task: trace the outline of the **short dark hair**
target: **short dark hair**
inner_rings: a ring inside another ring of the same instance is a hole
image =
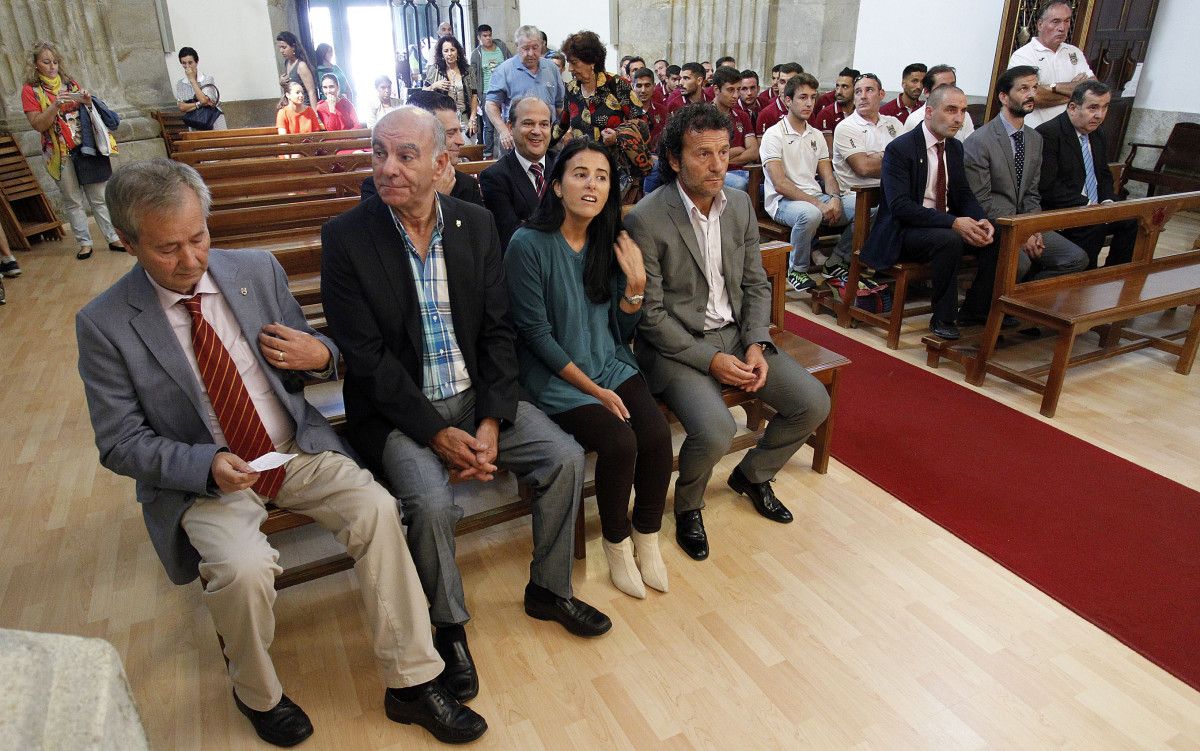
[[[1037,12],[1035,18],[1035,22],[1040,22],[1048,10],[1057,5],[1066,5],[1074,14],[1074,9],[1069,1],[1070,0],[1044,0],[1037,8]]]
[[[773,73],[778,73],[780,70],[782,66],[781,64],[776,64],[772,66],[771,71]]]
[[[719,90],[724,86],[731,83],[735,85],[739,85],[742,78],[741,71],[729,66],[718,66],[714,71],[712,77],[712,84],[715,89]]]
[[[607,50],[600,38],[594,31],[582,30],[567,36],[562,45],[561,50],[568,60],[575,59],[591,66],[596,74],[603,73]]]
[[[667,76],[680,75],[682,71],[680,66],[671,64],[667,68]]]
[[[644,67],[634,72],[632,77],[635,81],[641,78],[649,78],[653,80],[655,77],[655,72],[650,68]]]
[[[639,56],[631,56],[628,60],[626,64],[626,68],[636,62],[641,62],[644,67],[646,63],[643,57]]]
[[[755,70],[751,69],[742,70],[740,75],[741,79],[752,78],[757,82],[759,82],[759,76]]]
[[[779,70],[780,74],[788,73],[791,74],[801,74],[805,72],[803,67],[798,62],[788,62],[780,65]]]
[[[819,83],[813,75],[806,73],[801,73],[791,77],[785,86],[784,92],[784,96],[788,98],[794,97],[797,89],[803,86],[807,86],[815,91],[819,91]]]
[[[671,115],[660,138],[658,167],[664,184],[673,183],[679,176],[670,164],[670,157],[681,160],[685,133],[697,133],[722,130],[728,133],[732,133],[732,123],[729,117],[723,114],[711,103],[687,104]]]
[[[587,239],[584,260],[583,280],[587,299],[596,304],[607,304],[611,299],[612,276],[617,267],[613,246],[623,228],[621,218],[621,193],[617,177],[618,165],[612,153],[601,144],[582,138],[575,138],[568,142],[556,158],[552,169],[546,180],[548,186],[562,182],[569,162],[575,155],[586,150],[605,155],[609,171],[609,192],[601,212],[589,222],[586,233]],[[557,233],[565,221],[565,210],[562,200],[554,190],[545,190],[538,207],[524,226],[544,233]]]
[[[654,61],[654,65],[655,65],[659,62],[667,63],[669,68],[669,61],[665,59],[658,59]]]
[[[189,56],[193,58],[197,63],[199,59],[198,54],[194,48],[187,46],[180,48],[178,55],[178,59],[182,62],[183,58]]]
[[[906,78],[911,74],[915,72],[919,72],[923,74],[927,73],[927,66],[923,63],[911,63],[904,68],[902,72],[902,78]]]
[[[932,92],[936,76],[947,72],[956,73],[956,69],[952,66],[945,64],[938,64],[929,68],[922,80],[922,86],[927,92]]]
[[[1104,83],[1093,79],[1089,79],[1078,83],[1072,93],[1069,101],[1079,106],[1083,104],[1086,94],[1090,92],[1099,97],[1112,93],[1113,88]]]
[[[481,34],[485,32],[493,32],[492,27],[488,24],[481,24],[477,26],[476,33],[477,38]]]
[[[704,79],[707,75],[701,63],[693,62],[687,62],[681,68],[681,73],[684,71],[688,71]]]
[[[715,63],[716,67],[721,67],[725,62],[735,63],[736,59],[731,56],[726,55],[717,59]]]
[[[1038,76],[1038,70],[1036,67],[1027,65],[1018,65],[1006,70],[998,77],[996,87],[997,96],[1002,93],[1008,94],[1014,86],[1017,79],[1032,76]]]
[[[840,71],[837,76],[838,78],[845,77],[850,77],[852,80],[857,78],[860,74],[859,70],[851,68],[847,66]]]
[[[453,98],[443,92],[420,89],[416,89],[409,92],[407,100],[407,104],[417,107],[431,113],[442,111],[458,112]]]

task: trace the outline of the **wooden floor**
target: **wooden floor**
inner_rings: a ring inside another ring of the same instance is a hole
[[[835,461],[824,478],[809,471],[806,448],[780,477],[777,489],[798,518],[786,528],[764,521],[720,482],[713,483],[706,517],[714,554],[706,563],[691,562],[670,542],[663,543],[673,591],[635,602],[608,583],[594,507],[590,505],[588,559],[576,571],[577,594],[612,615],[615,629],[604,638],[586,642],[523,615],[520,604],[530,548],[528,521],[518,521],[461,539],[459,557],[474,618],[468,628],[483,688],[473,705],[492,727],[478,748],[1105,749],[1200,747],[1200,695]],[[73,313],[131,266],[129,257],[101,250],[83,263],[63,243],[19,255],[26,275],[6,282],[10,304],[0,308],[0,626],[108,638],[121,653],[153,748],[249,749],[260,745],[232,703],[221,657],[197,584],[177,588],[168,582],[149,544],[130,482],[99,467],[75,364]],[[282,592],[273,654],[287,691],[311,714],[317,733],[303,748],[421,748],[437,746],[426,733],[386,721],[353,573],[344,573]],[[1200,490],[1200,376],[1177,376],[1164,355],[1140,353],[1071,371],[1054,425]],[[982,392],[1037,418],[1037,396],[990,379]],[[1174,218],[1163,248],[1188,248],[1200,230],[1200,218]],[[923,364],[919,327],[905,333],[898,357]],[[871,331],[850,334],[877,347],[883,341]],[[945,366],[941,374],[961,383],[961,373]],[[734,466],[731,458],[717,470],[718,480]]]

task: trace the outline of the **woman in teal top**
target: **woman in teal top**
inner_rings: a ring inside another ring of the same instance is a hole
[[[580,138],[565,146],[547,180],[545,194],[536,213],[513,235],[504,258],[512,316],[517,332],[521,384],[545,412],[587,450],[597,452],[595,480],[606,554],[613,583],[624,593],[644,599],[646,585],[666,593],[669,579],[657,544],[672,462],[670,430],[636,365],[628,344],[639,319],[646,277],[640,249],[620,227],[620,200],[615,159],[603,146]],[[636,491],[631,522],[628,507],[631,490]]]

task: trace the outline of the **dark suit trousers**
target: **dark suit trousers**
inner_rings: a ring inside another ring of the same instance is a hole
[[[932,319],[941,322],[952,323],[956,320],[958,295],[957,278],[961,258],[968,246],[952,228],[938,228],[910,227],[905,231],[901,247],[900,260],[929,263],[931,267],[931,280],[933,289],[932,306]]]
[[[1082,248],[1087,254],[1089,260],[1088,269],[1097,269],[1099,254],[1103,247],[1106,235],[1111,233],[1113,237],[1105,266],[1127,263],[1131,260],[1138,233],[1138,224],[1136,220],[1131,219],[1104,224],[1061,230],[1061,234]]]

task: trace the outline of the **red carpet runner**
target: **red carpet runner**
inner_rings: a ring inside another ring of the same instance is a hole
[[[832,453],[841,462],[1196,689],[1200,690],[1200,494],[964,387],[789,313],[786,328],[853,360],[841,382]]]

